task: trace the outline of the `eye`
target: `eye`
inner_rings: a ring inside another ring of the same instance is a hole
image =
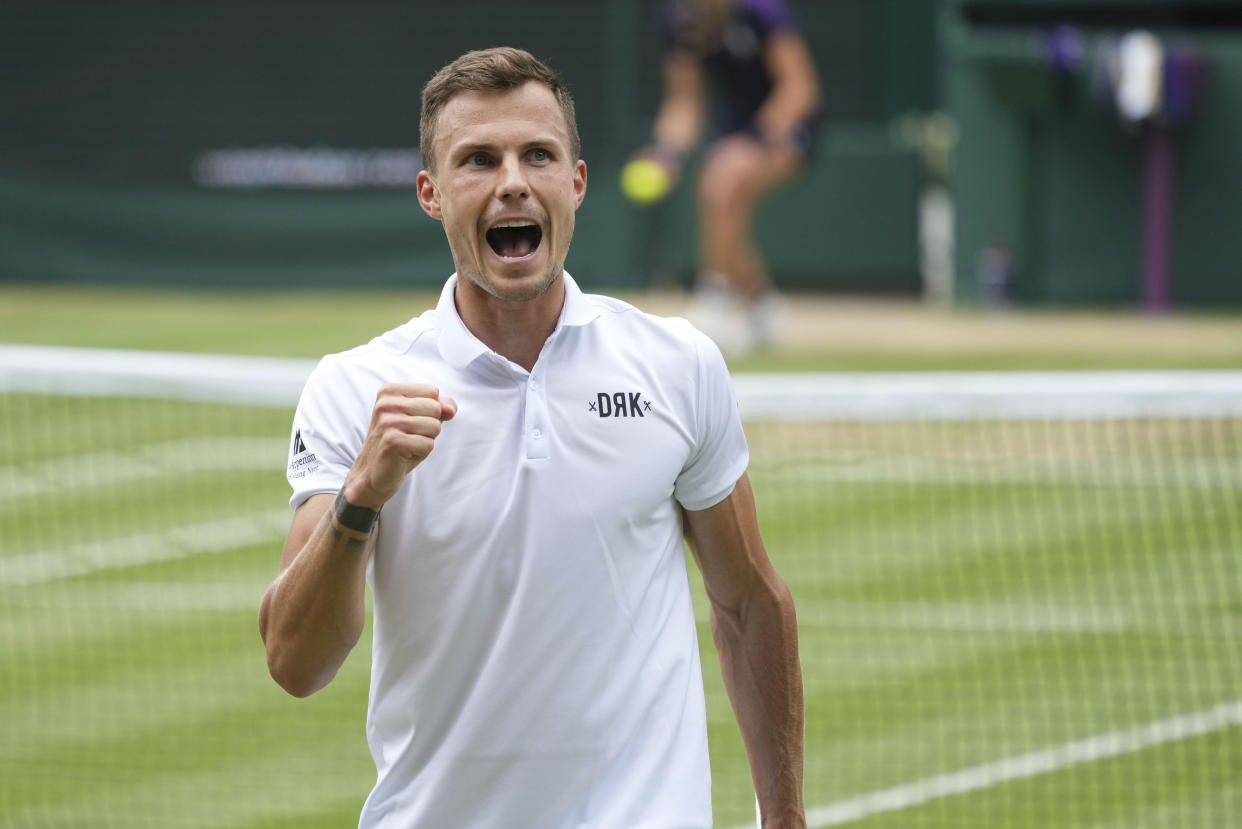
[[[490,157],[485,153],[481,151],[470,154],[467,159],[467,163],[472,166],[487,166],[490,162]]]
[[[531,151],[531,159],[540,163],[549,161],[551,157],[550,153],[545,149],[541,148],[536,148]]]

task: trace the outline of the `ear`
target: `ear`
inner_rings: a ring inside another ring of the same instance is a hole
[[[438,186],[428,171],[424,169],[419,172],[416,181],[419,202],[424,211],[432,218],[438,221],[444,218],[441,210]]]
[[[587,183],[587,169],[585,161],[579,159],[576,163],[575,168],[573,186],[576,198],[575,209],[581,205],[585,198]]]

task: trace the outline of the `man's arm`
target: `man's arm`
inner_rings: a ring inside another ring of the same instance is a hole
[[[693,148],[700,134],[705,118],[705,94],[702,70],[696,58],[687,52],[678,50],[670,53],[663,61],[664,94],[653,128],[653,137],[656,145],[683,156]]]
[[[375,532],[363,540],[336,527],[330,516],[336,495],[314,495],[297,508],[283,550],[279,575],[264,595],[259,614],[260,633],[266,646],[269,671],[280,686],[294,696],[305,697],[329,684],[358,640],[365,624],[365,569],[374,544]]]
[[[702,574],[710,604],[713,637],[720,656],[724,680],[745,745],[765,829],[786,829],[806,826],[802,794],[803,772],[803,693],[797,643],[797,628],[792,596],[768,558],[759,531],[752,489],[745,473],[727,498],[706,510],[685,511],[685,534]]]
[[[280,573],[263,597],[258,624],[266,648],[269,671],[279,685],[294,696],[305,697],[329,684],[362,634],[365,621],[365,578],[367,562],[375,544],[376,532],[370,521],[360,519],[377,512],[399,489],[408,473],[430,454],[443,423],[456,414],[456,403],[431,386],[395,384],[380,389],[366,439],[339,493],[314,495],[297,508],[283,549]]]

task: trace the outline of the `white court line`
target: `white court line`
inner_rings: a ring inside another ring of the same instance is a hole
[[[265,543],[281,538],[288,530],[291,514],[286,508],[124,537],[81,543],[64,548],[0,557],[0,588],[36,584],[113,569],[156,563]]]
[[[820,829],[852,823],[876,814],[899,811],[943,798],[983,790],[1003,783],[1030,778],[1064,769],[1074,765],[1100,761],[1164,744],[1204,735],[1242,725],[1242,699],[1201,711],[1179,715],[1151,722],[1132,728],[1097,735],[896,786],[809,809],[807,813],[807,829]],[[735,829],[754,829],[752,824],[744,824]]]

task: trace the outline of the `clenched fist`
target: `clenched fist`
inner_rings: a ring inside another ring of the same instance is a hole
[[[457,412],[457,404],[451,397],[441,396],[437,387],[427,384],[393,384],[383,386],[378,393],[367,436],[357,458],[346,479],[344,491],[349,504],[377,510],[397,493],[406,475],[429,455],[442,428],[442,423],[451,419]]]

